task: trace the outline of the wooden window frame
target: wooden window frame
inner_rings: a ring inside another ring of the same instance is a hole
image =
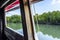
[[[24,0],[20,0],[21,16],[22,16],[23,33],[24,33],[24,36],[22,40],[35,40],[35,37],[34,37],[34,25],[33,25],[32,14],[31,14],[31,10],[30,10],[30,3],[29,0],[26,0],[26,2],[27,4],[25,4]],[[7,4],[2,8],[3,9],[3,13],[2,16],[4,17],[2,19],[3,20],[2,24],[3,24],[3,33],[5,33],[5,31],[7,32],[10,32],[11,35],[14,33],[14,34],[16,34],[17,37],[19,37],[19,34],[17,34],[17,33],[7,28],[6,28],[6,25],[5,25],[5,13],[4,13],[4,9],[9,4]],[[11,32],[13,32],[13,33],[11,33]],[[26,11],[26,10],[28,10]],[[7,29],[5,30],[5,29]],[[9,2],[8,2],[9,3]],[[28,21],[28,22],[27,21]],[[7,31],[8,30],[8,31]],[[3,35],[4,36],[4,35]],[[14,35],[15,36],[15,35]],[[17,35],[18,35],[18,36]],[[12,40],[13,40],[13,39]],[[19,39],[18,40],[19,40]]]
[[[30,6],[30,4],[29,0],[26,0],[26,3],[28,4],[25,4],[24,0],[20,0],[20,5],[22,18],[23,23],[22,21],[23,25],[24,37],[25,40],[35,40],[34,33],[34,27],[32,17]],[[28,21],[28,19],[29,19],[29,20]]]

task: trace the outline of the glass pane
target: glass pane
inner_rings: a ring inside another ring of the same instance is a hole
[[[14,6],[12,9],[14,10],[10,10],[11,11],[5,12],[5,16],[6,16],[6,27],[18,33],[21,35],[21,34],[23,35],[23,29],[22,29],[22,19],[21,18],[20,8],[17,8],[17,7],[19,7],[20,5],[16,5],[16,6]],[[17,8],[17,9],[16,8]]]
[[[41,1],[31,5],[31,9],[34,20],[35,23],[36,33],[39,40],[60,40],[60,0],[45,0]]]

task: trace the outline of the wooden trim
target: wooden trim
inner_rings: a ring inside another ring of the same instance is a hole
[[[28,0],[25,0],[24,2],[24,0],[20,0],[20,5],[22,18],[23,27],[24,35],[24,40],[35,40],[34,35],[34,30],[33,26],[32,17],[30,9],[30,5]],[[25,5],[25,1],[26,1],[26,3]]]

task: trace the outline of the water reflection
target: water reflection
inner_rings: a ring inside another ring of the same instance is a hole
[[[37,35],[39,40],[60,40],[59,38],[55,38],[51,35],[46,34],[45,36],[42,32],[38,32]]]
[[[37,32],[35,36],[36,39],[38,40],[60,40],[60,38],[55,37],[55,39],[52,35],[44,34],[41,32]],[[19,32],[20,36],[22,34],[23,36],[23,30],[21,29],[16,31]],[[37,38],[38,38],[39,39],[37,39]]]

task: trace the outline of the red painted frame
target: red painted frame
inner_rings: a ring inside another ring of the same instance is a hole
[[[8,11],[13,7],[19,4],[20,3],[19,0],[16,0],[16,1],[9,5],[5,8],[5,11]]]

